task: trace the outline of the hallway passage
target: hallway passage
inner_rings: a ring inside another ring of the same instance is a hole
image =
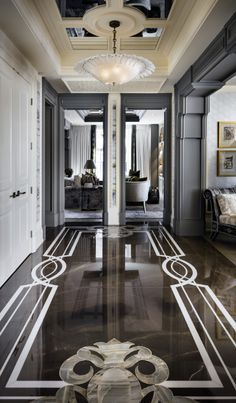
[[[162,225],[150,225],[117,227],[83,226],[64,227],[59,231],[52,229],[48,231],[47,240],[39,250],[28,258],[1,289],[1,323],[0,379],[1,385],[0,400],[34,402],[41,398],[48,402],[55,401],[55,394],[64,384],[58,373],[63,362],[74,355],[81,348],[99,342],[107,342],[114,338],[121,342],[130,342],[150,349],[153,355],[161,358],[169,367],[169,375],[162,385],[170,388],[175,396],[187,396],[200,402],[236,402],[236,387],[235,383],[236,369],[235,339],[236,295],[235,266],[203,238],[187,238],[173,237]],[[150,373],[147,357],[146,367],[141,361],[139,368],[141,373]],[[90,365],[84,361],[82,365],[82,376],[89,372]],[[86,390],[91,375],[83,385]],[[77,392],[78,401],[85,402],[85,398],[81,398]],[[74,371],[80,371],[78,364]],[[94,362],[92,366],[96,372]]]

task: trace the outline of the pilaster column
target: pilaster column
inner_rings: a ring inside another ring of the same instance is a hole
[[[113,94],[109,94],[108,99],[108,129],[107,148],[105,151],[105,177],[107,182],[106,193],[104,196],[106,198],[105,202],[106,210],[104,213],[104,225],[120,225],[124,224],[123,216],[120,211],[121,209],[121,142],[121,127],[120,123],[121,119],[120,117],[121,113],[121,98],[119,93],[115,93]]]
[[[176,171],[175,182],[175,211],[174,230],[176,234],[180,235],[191,236],[203,234],[204,225],[203,214],[203,206],[201,194],[202,189],[203,175],[204,170],[202,166],[204,148],[202,143],[204,128],[203,124],[205,111],[205,97],[189,97],[181,97],[177,118],[177,133],[176,142],[175,167]]]

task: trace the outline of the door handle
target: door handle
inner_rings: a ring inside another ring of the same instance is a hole
[[[16,198],[17,196],[16,192],[13,192],[12,195],[8,196],[11,198]]]
[[[24,192],[21,192],[18,190],[15,197],[19,197],[21,195],[26,194],[25,190]]]

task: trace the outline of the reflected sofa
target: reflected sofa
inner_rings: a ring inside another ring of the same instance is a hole
[[[236,236],[236,186],[232,187],[226,188],[212,187],[205,190],[203,196],[207,200],[208,204],[207,209],[211,214],[211,232],[210,236],[213,241],[219,233],[225,233],[231,235]]]

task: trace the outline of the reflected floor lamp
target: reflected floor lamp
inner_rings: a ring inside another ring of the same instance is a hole
[[[91,173],[93,173],[93,170],[97,168],[96,167],[94,161],[92,159],[88,159],[85,164],[84,167],[84,169],[89,170],[91,170]]]

